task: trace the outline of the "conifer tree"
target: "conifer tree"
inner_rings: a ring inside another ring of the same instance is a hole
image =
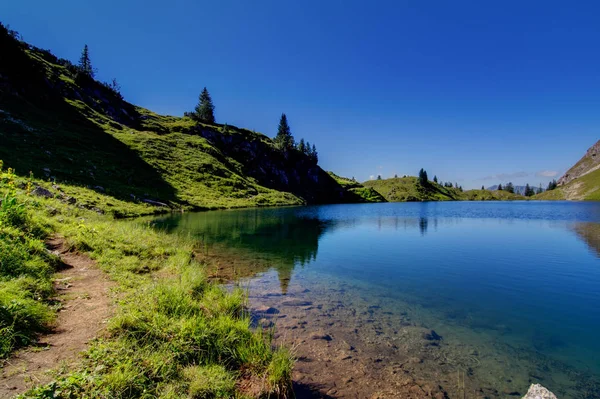
[[[485,190],[484,186],[482,184],[481,190]]]
[[[503,189],[502,184],[499,184],[497,190],[502,191]]]
[[[300,153],[305,154],[306,154],[306,147],[303,137],[298,144],[297,148]]]
[[[85,44],[80,57],[78,67],[80,72],[87,76],[91,78],[95,78],[95,72],[92,66],[89,54],[88,44]]]
[[[514,193],[515,191],[514,186],[512,182],[508,182],[505,187],[505,191],[509,192],[510,193]]]
[[[424,186],[428,184],[428,178],[427,173],[422,167],[420,171],[419,170],[418,181],[421,185],[422,186]]]
[[[436,175],[434,175],[433,181],[436,183],[438,183],[438,180]]]
[[[215,124],[214,110],[214,106],[210,95],[206,87],[204,88],[199,96],[199,101],[195,108],[194,115],[194,119],[201,122],[211,124]]]
[[[524,195],[528,197],[535,195],[535,192],[533,188],[527,183],[525,188]]]
[[[281,116],[278,128],[277,134],[274,140],[276,147],[280,149],[286,151],[294,147],[294,139],[291,133],[291,130],[288,123],[286,114],[284,112]],[[308,141],[306,144],[307,148],[310,148]]]
[[[311,158],[316,165],[318,162],[318,154],[316,148],[316,147],[313,143],[311,151]]]

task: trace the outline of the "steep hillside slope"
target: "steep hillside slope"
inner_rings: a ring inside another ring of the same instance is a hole
[[[0,64],[0,159],[23,175],[33,172],[35,176],[92,189],[125,201],[160,203],[173,208],[195,209],[271,205],[294,205],[308,203],[357,202],[356,194],[348,192],[309,158],[294,150],[283,152],[276,149],[271,139],[261,134],[232,126],[197,124],[189,118],[162,116],[124,101],[120,94],[106,85],[82,75],[69,61],[57,58],[49,52],[16,40],[4,27],[0,27],[0,47],[4,50]]]
[[[584,156],[559,179],[557,188],[535,196],[534,199],[549,200],[600,200],[600,141],[599,141],[589,148]]]
[[[572,181],[596,170],[600,169],[600,140],[589,148],[584,156],[560,178],[557,182],[559,186],[566,185]]]
[[[458,189],[444,187],[436,183],[430,181],[425,187],[418,183],[417,177],[410,177],[395,178],[376,180],[372,180],[362,183],[365,187],[373,189],[382,195],[386,200],[391,202],[430,201],[438,201],[459,200],[462,198]]]

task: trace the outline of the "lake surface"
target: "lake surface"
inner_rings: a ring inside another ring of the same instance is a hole
[[[197,238],[207,257],[216,256],[216,270],[231,266],[230,275],[248,289],[252,306],[269,305],[280,310],[281,323],[296,340],[316,329],[330,331],[333,337],[354,333],[360,351],[382,349],[381,373],[416,352],[421,361],[407,372],[436,380],[450,397],[509,397],[524,393],[530,383],[542,383],[562,398],[600,398],[600,258],[600,204],[577,202],[435,202],[340,205],[219,211],[167,216],[153,221],[160,228]],[[318,302],[320,306],[287,306],[290,298]],[[415,334],[424,329],[433,329],[443,339],[420,338]],[[461,371],[466,377],[466,389],[460,381]],[[290,323],[301,324],[303,333]],[[328,357],[326,347],[319,354]]]

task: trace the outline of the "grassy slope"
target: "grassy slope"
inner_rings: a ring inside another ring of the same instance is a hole
[[[179,207],[214,208],[268,205],[291,205],[304,203],[302,199],[289,193],[284,193],[261,186],[256,180],[244,175],[240,163],[236,160],[225,156],[204,138],[187,133],[195,124],[188,118],[161,116],[137,107],[142,123],[134,128],[119,123],[95,109],[82,100],[65,98],[61,106],[51,109],[19,98],[4,98],[0,103],[0,138],[3,144],[0,148],[0,158],[11,165],[22,175],[32,170],[36,176],[44,176],[84,187],[101,187],[114,197],[131,202],[133,197],[159,199]],[[44,65],[49,76],[58,76],[66,93],[80,90],[65,67],[45,61],[39,53],[28,49],[27,54],[38,64]],[[229,134],[249,134],[234,128],[228,128]],[[255,134],[250,140],[270,140],[265,136]],[[219,126],[207,128],[219,130]]]
[[[111,217],[67,203],[67,196],[55,189],[56,199],[28,196],[26,183],[6,171],[1,174],[0,191],[3,199],[0,211],[0,302],[1,356],[6,356],[13,348],[28,344],[37,333],[51,328],[54,315],[51,278],[58,261],[44,250],[43,239],[52,233],[63,234],[72,250],[89,254],[110,277],[118,282],[119,299],[117,313],[109,322],[108,336],[93,343],[79,369],[61,373],[55,383],[33,389],[24,397],[117,397],[122,398],[153,397],[177,398],[194,397],[248,397],[250,391],[254,392],[251,397],[265,397],[271,394],[290,393],[292,358],[288,350],[271,347],[271,331],[252,331],[249,316],[244,309],[245,297],[240,290],[227,294],[219,287],[207,282],[203,266],[194,258],[195,242],[177,236],[159,232],[138,221],[116,221]],[[99,211],[111,209],[107,204],[115,199],[99,193]],[[34,185],[44,183],[33,180]],[[64,186],[65,191],[73,188]]]
[[[592,172],[573,180],[566,185],[557,187],[555,190],[548,191],[534,196],[534,199],[545,200],[592,200],[596,201],[600,200],[600,169]]]
[[[460,191],[453,188],[447,188],[435,183],[431,182],[428,187],[422,187],[417,181],[417,177],[410,177],[394,178],[379,180],[371,180],[363,183],[364,187],[372,188],[382,195],[386,200],[391,202],[412,201],[439,201],[456,200],[460,199]]]
[[[463,200],[476,201],[504,201],[519,200],[523,200],[528,199],[521,195],[512,193],[502,190],[468,190],[461,193],[461,197]]]
[[[265,135],[233,126],[196,124],[189,118],[162,116],[127,103],[114,92],[95,81],[81,78],[67,61],[58,59],[50,53],[17,41],[0,33],[0,44],[6,48],[8,62],[0,63],[0,156],[23,177],[31,171],[50,180],[67,183],[72,187],[85,187],[109,194],[116,199],[138,204],[145,199],[159,201],[177,209],[203,209],[338,202],[345,202],[361,199],[353,193],[347,193],[327,174],[295,151],[284,153],[275,149],[272,140]],[[157,212],[156,208],[146,207],[145,212]],[[82,205],[93,207],[93,201]]]
[[[386,202],[385,198],[379,193],[374,189],[370,187],[366,187],[354,180],[347,178],[339,176],[332,172],[328,172],[333,179],[348,192],[354,194],[356,197],[356,202]]]

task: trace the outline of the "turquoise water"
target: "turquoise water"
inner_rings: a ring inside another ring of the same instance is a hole
[[[238,276],[251,288],[268,286],[267,291],[285,294],[293,287],[311,289],[332,301],[349,301],[346,296],[327,291],[327,287],[351,286],[357,295],[380,306],[384,297],[387,310],[413,305],[419,307],[422,322],[459,345],[461,340],[498,342],[499,352],[523,351],[537,365],[536,355],[547,363],[557,362],[565,372],[564,382],[542,366],[525,376],[515,376],[521,385],[539,381],[567,397],[597,397],[597,381],[600,377],[600,250],[600,204],[571,202],[444,202],[440,203],[402,203],[301,207],[220,211],[168,216],[155,220],[156,225],[167,230],[193,235],[210,251],[227,251],[238,265]],[[586,380],[575,384],[574,379]]]

